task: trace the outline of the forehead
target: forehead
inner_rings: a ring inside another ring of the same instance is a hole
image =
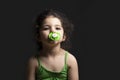
[[[45,18],[43,22],[43,24],[60,24],[61,26],[61,20],[58,18],[53,16],[49,16]]]

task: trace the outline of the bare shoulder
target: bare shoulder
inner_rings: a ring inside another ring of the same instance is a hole
[[[31,57],[28,59],[27,70],[27,75],[26,73],[27,77],[27,80],[35,80],[35,75],[34,75],[38,64],[37,59],[35,57]]]
[[[68,79],[71,80],[79,80],[79,75],[78,68],[78,64],[76,59],[75,56],[70,53],[68,55],[68,62],[67,60],[68,68],[69,68],[68,71]]]
[[[30,57],[28,61],[28,67],[37,67],[38,65],[38,63],[36,57]]]
[[[75,56],[72,54],[68,52],[68,60],[67,61],[68,67],[71,67],[73,65],[77,65],[77,61]]]

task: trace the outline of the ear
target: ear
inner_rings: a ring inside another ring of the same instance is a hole
[[[36,28],[39,28],[39,25],[35,25]]]
[[[39,35],[37,33],[36,38],[36,39],[39,43],[41,40],[41,39]]]
[[[64,34],[62,41],[65,41],[66,40],[66,36]]]

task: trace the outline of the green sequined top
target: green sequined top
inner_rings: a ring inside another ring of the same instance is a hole
[[[37,70],[36,71],[36,80],[68,80],[68,75],[67,77],[68,73],[67,75],[68,70],[67,63],[66,64],[67,58],[68,53],[66,51],[65,56],[65,61],[63,69],[59,72],[56,72],[50,71],[43,67],[40,63],[40,59],[38,58],[37,58],[39,65]]]

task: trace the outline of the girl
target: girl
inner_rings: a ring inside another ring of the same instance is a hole
[[[78,66],[76,58],[70,53],[67,51],[66,50],[66,42],[69,41],[69,34],[72,32],[70,32],[72,29],[72,25],[65,16],[61,13],[55,10],[46,10],[44,11],[38,15],[36,21],[35,25],[36,35],[36,39],[39,46],[39,54],[36,56],[30,58],[28,63],[28,67],[27,80],[79,80],[78,73]]]

